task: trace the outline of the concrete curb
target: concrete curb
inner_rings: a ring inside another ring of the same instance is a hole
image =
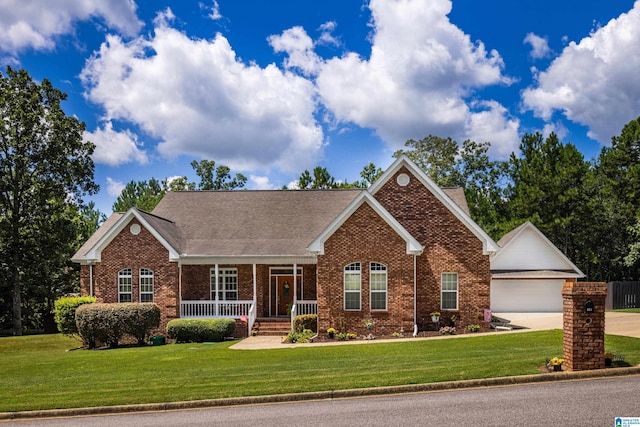
[[[145,412],[157,412],[245,405],[249,405],[317,400],[326,400],[359,397],[465,389],[484,387],[514,385],[558,381],[605,378],[632,375],[640,375],[640,365],[626,368],[616,368],[571,372],[562,372],[506,377],[455,381],[369,388],[298,393],[230,398],[191,401],[81,408],[9,412],[0,412],[0,421],[99,415]]]

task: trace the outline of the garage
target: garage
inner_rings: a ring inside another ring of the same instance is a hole
[[[527,312],[561,312],[563,303],[562,288],[566,281],[575,281],[585,276],[578,267],[574,264],[529,221],[519,227],[506,234],[498,243],[500,248],[491,259],[491,274],[492,272],[490,302],[492,311],[500,313]]]
[[[562,312],[562,297],[561,292],[565,279],[553,279],[551,280],[492,280],[491,285],[491,308],[493,312]]]

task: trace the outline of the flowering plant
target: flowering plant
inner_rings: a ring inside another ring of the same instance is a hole
[[[471,325],[467,325],[467,330],[470,332],[476,332],[480,330],[480,325],[476,324],[469,324]]]
[[[563,364],[564,360],[564,359],[556,357],[552,357],[554,358],[550,359],[550,364],[553,366],[558,366]]]
[[[335,328],[331,327],[327,329],[327,333],[330,334],[335,334],[336,331]]]
[[[433,311],[435,312],[431,312],[430,315],[430,316],[439,317],[440,317],[441,313],[437,311]]]
[[[605,352],[604,355],[605,359],[613,359],[615,358],[615,354],[611,352]]]
[[[439,329],[439,333],[442,335],[451,335],[455,334],[456,330],[456,328],[455,327],[445,326],[446,327],[442,327]]]
[[[373,329],[375,325],[373,320],[371,319],[367,319],[364,324],[365,324],[366,329],[371,330]]]

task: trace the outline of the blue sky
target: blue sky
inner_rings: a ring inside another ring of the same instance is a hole
[[[280,188],[293,182],[303,170],[322,165],[338,179],[357,180],[363,167],[371,161],[385,169],[406,140],[432,135],[492,142],[491,157],[503,160],[517,148],[523,133],[555,131],[563,141],[573,143],[591,160],[627,122],[640,116],[640,1],[614,1],[376,0],[364,1],[324,0],[320,2],[211,0],[193,1],[139,0],[4,0],[0,2],[0,64],[27,69],[36,80],[46,78],[69,95],[63,109],[86,123],[85,138],[95,143],[96,181],[102,188],[94,199],[99,209],[108,213],[121,188],[130,180],[164,179],[184,175],[196,181],[190,161],[209,158],[249,177],[247,189]]]

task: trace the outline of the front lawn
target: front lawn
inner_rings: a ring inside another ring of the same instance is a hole
[[[0,412],[60,408],[176,401],[397,385],[529,374],[536,374],[547,357],[562,356],[562,330],[511,334],[496,334],[459,339],[410,341],[339,346],[315,346],[258,351],[229,350],[233,342],[210,344],[187,344],[105,350],[68,350],[78,346],[78,341],[58,335],[53,335],[0,338]],[[626,362],[640,364],[640,339],[615,336],[606,336],[606,350],[625,355]]]

